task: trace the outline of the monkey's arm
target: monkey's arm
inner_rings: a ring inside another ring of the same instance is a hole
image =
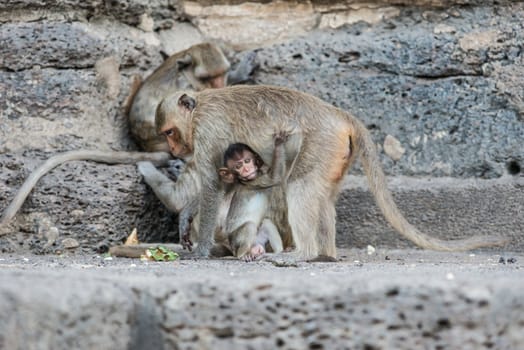
[[[202,194],[199,207],[200,221],[198,239],[198,245],[196,249],[196,253],[201,256],[209,256],[211,249],[214,244],[214,235],[216,223],[215,218],[217,217],[218,209],[218,204],[222,199],[221,193],[218,190],[216,185],[215,187],[211,186],[204,186],[205,190],[202,191]]]
[[[198,245],[196,249],[196,254],[202,256],[209,256],[211,249],[214,245],[214,236],[220,204],[225,200],[223,192],[219,190],[219,181],[215,172],[207,170],[216,168],[217,161],[213,162],[203,159],[196,163],[200,166],[195,173],[201,174],[200,190],[199,211]]]
[[[163,152],[145,153],[147,152],[118,152],[108,151],[86,150],[79,150],[77,151],[71,151],[53,156],[46,161],[31,173],[15,196],[10,205],[6,208],[0,221],[0,226],[8,223],[16,214],[33,188],[41,177],[57,166],[68,161],[81,160],[86,160],[110,164],[133,164],[139,161],[143,161],[147,160],[153,162],[157,165],[166,165],[168,160],[172,158],[169,153]]]
[[[271,169],[271,178],[274,184],[281,184],[285,177],[286,173],[286,156],[285,149],[284,145],[288,136],[286,135],[280,134],[275,137],[275,148],[273,154]]]
[[[255,190],[261,190],[270,188],[276,186],[280,186],[285,179],[287,170],[286,165],[286,156],[284,144],[288,136],[283,134],[275,135],[275,147],[274,149],[271,167],[267,170],[267,165],[263,165],[263,174],[251,181],[240,181],[243,185]]]
[[[151,187],[156,195],[167,208],[174,212],[179,212],[185,207],[189,205],[193,202],[200,191],[199,182],[194,171],[193,171],[189,165],[176,182],[174,182],[154,167],[154,165],[150,162],[139,162],[137,165],[139,171],[144,177],[145,182]]]

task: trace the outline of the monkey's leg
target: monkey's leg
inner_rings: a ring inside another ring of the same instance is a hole
[[[318,234],[319,252],[320,255],[328,256],[336,259],[337,250],[336,252],[336,213],[334,201],[326,200],[320,207],[320,214],[319,223],[320,229]]]
[[[271,247],[271,250],[275,253],[279,253],[283,251],[283,247],[282,240],[279,233],[277,228],[272,221],[266,218],[262,222],[256,234],[255,240],[249,249],[248,253],[245,254],[243,258],[245,262],[253,261],[259,258],[264,255],[266,251],[265,247],[268,242]]]
[[[278,230],[271,220],[265,218],[260,225],[257,232],[254,240],[250,245],[248,240],[245,244],[249,244],[249,247],[247,252],[243,255],[239,255],[244,261],[248,262],[253,261],[263,256],[266,252],[265,248],[268,242],[271,246],[271,249],[275,252],[280,252],[283,250],[282,245],[282,241],[279,234]],[[249,228],[251,229],[257,226],[254,225],[250,225]]]
[[[256,243],[264,244],[268,241],[271,246],[273,253],[279,253],[283,251],[283,245],[282,240],[277,228],[270,219],[264,219],[258,231],[257,236]]]
[[[229,240],[230,245],[234,253],[237,258],[241,258],[248,254],[251,248],[255,242],[257,234],[257,226],[253,221],[246,222],[236,229],[228,234]]]
[[[180,242],[185,249],[191,251],[193,246],[191,238],[191,233],[193,225],[194,218],[196,217],[198,210],[198,201],[194,200],[188,205],[183,208],[180,212],[178,217],[179,229],[179,234]]]
[[[320,205],[325,205],[324,201],[321,200],[322,192],[326,186],[318,182],[321,177],[314,173],[310,173],[308,176],[301,179],[289,182],[287,190],[288,218],[296,248],[292,254],[302,260],[308,260],[319,255],[319,248],[317,238],[318,233],[320,210]]]
[[[351,157],[351,144],[346,132],[340,132],[331,139],[330,149],[325,149],[332,155],[329,162],[324,164],[324,172],[323,183],[320,184],[324,190],[319,192],[319,216],[318,225],[319,231],[317,235],[317,239],[319,247],[319,255],[336,258],[336,215],[335,204],[342,185],[342,181],[352,160]]]

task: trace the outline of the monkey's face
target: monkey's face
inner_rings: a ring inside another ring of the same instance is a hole
[[[250,181],[256,179],[257,175],[258,168],[255,161],[255,156],[251,152],[244,150],[241,154],[237,154],[234,158],[227,160],[227,166],[232,172],[236,173],[238,178],[243,181]]]
[[[223,88],[226,84],[226,76],[230,66],[230,64],[220,48],[216,45],[209,43],[204,43],[199,46],[199,50],[194,50],[192,55],[194,68],[193,73],[197,81],[197,85],[194,85],[197,90],[202,90],[206,88]]]
[[[183,92],[178,92],[165,98],[158,106],[156,112],[155,122],[158,133],[165,136],[169,149],[173,156],[184,159],[191,156],[193,152],[191,113],[195,106],[195,100]]]
[[[183,159],[191,155],[192,151],[190,145],[184,142],[183,138],[178,128],[174,127],[169,127],[161,131],[165,137],[169,147],[171,153],[174,157]]]

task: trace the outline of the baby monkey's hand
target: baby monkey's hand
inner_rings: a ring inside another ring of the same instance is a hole
[[[287,131],[280,131],[274,134],[274,140],[275,146],[281,145],[287,141],[290,135],[291,134]]]

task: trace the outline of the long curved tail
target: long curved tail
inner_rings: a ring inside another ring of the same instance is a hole
[[[464,239],[446,241],[431,237],[422,233],[415,227],[408,222],[398,208],[391,194],[386,185],[386,179],[380,163],[374,143],[369,132],[360,121],[353,119],[353,123],[356,130],[355,135],[352,135],[352,148],[359,153],[369,183],[369,187],[375,198],[377,204],[388,222],[403,236],[422,248],[443,251],[464,251],[482,247],[502,245],[509,241],[505,238],[490,236],[475,236]]]
[[[0,220],[0,227],[8,223],[16,214],[33,188],[41,177],[54,168],[68,161],[81,160],[86,160],[109,164],[132,164],[141,161],[151,161],[157,166],[166,164],[171,157],[167,152],[124,152],[88,150],[79,150],[66,152],[51,157],[31,173],[17,193],[11,203],[5,210]]]

